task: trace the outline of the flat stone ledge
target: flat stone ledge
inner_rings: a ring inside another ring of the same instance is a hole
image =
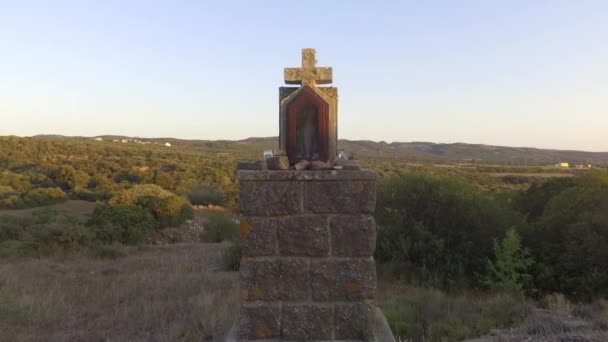
[[[294,170],[285,170],[281,171],[267,170],[237,170],[237,177],[239,181],[284,181],[288,180],[311,181],[325,181],[348,180],[376,180],[377,176],[375,172],[368,170],[319,170],[315,171],[309,170],[298,171]]]
[[[396,342],[389,325],[385,317],[379,308],[374,308],[373,327],[373,338],[370,342]],[[286,342],[289,340],[279,339],[253,340],[246,340],[238,339],[238,319],[237,319],[228,333],[224,341],[227,342]],[[315,342],[360,342],[362,341],[344,340],[318,340]]]

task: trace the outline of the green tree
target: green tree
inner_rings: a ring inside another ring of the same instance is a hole
[[[519,295],[523,294],[524,284],[529,277],[528,271],[533,262],[530,254],[522,245],[520,236],[514,228],[510,228],[506,232],[504,237],[500,243],[495,239],[493,243],[494,260],[487,260],[487,272],[483,283],[490,289],[498,292],[505,291],[514,294]]]
[[[412,172],[389,177],[383,180],[378,187],[377,202],[375,216],[379,226],[378,233],[376,256],[379,261],[392,264],[401,275],[406,275],[410,280],[445,288],[462,287],[478,281],[474,274],[483,274],[485,270],[485,262],[492,254],[492,241],[503,236],[507,228],[521,223],[521,217],[502,203],[483,193],[473,186],[455,177],[435,176]]]

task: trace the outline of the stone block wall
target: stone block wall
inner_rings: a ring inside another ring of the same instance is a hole
[[[370,171],[339,170],[341,171],[238,171],[240,187],[241,238],[243,253],[240,274],[240,291],[241,303],[238,325],[238,336],[241,341],[269,340],[290,341],[362,341],[371,339],[372,323],[377,280],[373,256],[376,239],[376,227],[372,215],[375,205],[376,175]]]

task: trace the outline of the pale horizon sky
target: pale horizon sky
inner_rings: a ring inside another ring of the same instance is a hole
[[[90,1],[10,1],[0,0],[0,135],[62,134],[83,136],[116,135],[194,139],[237,139],[278,135],[278,87],[283,86],[283,67],[300,66],[301,47],[316,48],[319,65],[334,67],[334,85],[339,88],[338,137],[351,140],[456,142],[608,152],[608,1],[357,1]]]

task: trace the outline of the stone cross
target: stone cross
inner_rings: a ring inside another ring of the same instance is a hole
[[[316,67],[316,50],[311,48],[302,49],[302,66],[299,68],[284,68],[284,78],[286,84],[297,84],[313,86],[317,84],[328,84],[332,83],[332,77],[333,71],[331,67]]]

